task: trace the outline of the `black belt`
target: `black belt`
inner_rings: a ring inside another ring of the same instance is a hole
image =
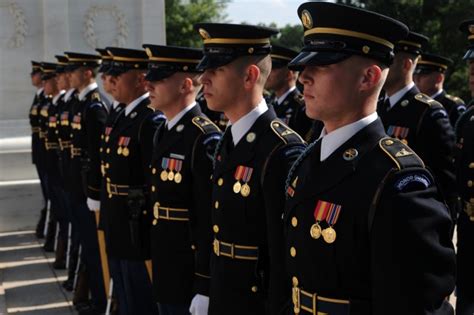
[[[154,220],[153,221],[153,225],[156,225],[159,219],[161,220],[162,219],[172,221],[189,221],[189,213],[188,209],[180,208],[165,207],[161,206],[159,202],[155,202],[153,209]]]
[[[309,313],[315,315],[329,314],[333,315],[350,315],[350,301],[348,300],[334,299],[320,296],[316,294],[310,293],[301,289],[294,285],[292,292],[293,312],[296,314],[304,313],[305,314]]]
[[[213,246],[213,251],[216,256],[224,256],[232,259],[251,260],[258,260],[258,247],[252,246],[239,245],[225,242],[214,239]]]
[[[127,185],[118,185],[107,182],[106,185],[106,187],[109,199],[110,197],[111,199],[113,195],[127,196],[129,192],[129,186]]]

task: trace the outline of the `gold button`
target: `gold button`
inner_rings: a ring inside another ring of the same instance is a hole
[[[211,173],[210,178],[211,181],[213,179],[213,175]]]
[[[143,215],[146,215],[147,213],[147,211],[145,209],[143,212]]]
[[[101,154],[103,152],[103,148],[100,148],[99,152],[100,150]]]
[[[108,163],[106,163],[105,166],[105,168],[110,168],[110,164]]]
[[[194,250],[196,250],[196,246],[195,245],[191,245],[191,249]]]
[[[471,180],[470,180],[467,182],[467,186],[470,187],[474,186],[473,185],[473,181]]]
[[[474,162],[471,162],[469,165],[470,170],[471,169],[474,169]]]
[[[219,178],[217,184],[218,182],[218,186],[222,186],[224,181],[223,182],[223,178]]]
[[[213,231],[216,233],[220,232],[219,231],[219,226],[218,225],[214,225],[213,227]]]
[[[156,189],[154,185],[152,185],[151,188],[152,192],[155,192]]]
[[[291,247],[290,249],[290,253],[291,257],[295,257],[296,255],[296,248],[295,247]]]
[[[70,135],[71,139],[73,136],[72,132]]]
[[[258,287],[256,286],[252,286],[251,291],[252,289],[252,292],[256,293],[258,291]]]
[[[153,168],[152,170],[152,174],[156,174],[156,168]]]
[[[101,139],[104,139],[104,134],[101,134]]]
[[[112,198],[112,194],[109,194],[108,197],[110,200]]]
[[[111,179],[110,178],[106,178],[107,183],[108,182],[111,182]]]
[[[298,224],[298,219],[296,217],[292,217],[291,223],[293,227],[296,227]]]
[[[111,153],[110,152],[110,148],[107,148],[106,151],[107,154]]]
[[[394,144],[393,140],[388,139],[388,140],[385,141],[385,145],[389,146]]]
[[[217,201],[216,200],[214,205],[215,209],[218,209],[219,207],[219,202]]]
[[[292,282],[293,286],[298,286],[299,282],[297,277],[295,276],[292,277]]]
[[[156,225],[158,221],[155,219],[154,219],[152,223],[154,226]]]

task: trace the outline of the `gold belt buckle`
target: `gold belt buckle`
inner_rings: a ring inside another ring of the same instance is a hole
[[[213,249],[216,256],[220,256],[220,245],[218,240],[216,238],[213,243]]]
[[[299,314],[301,309],[300,302],[300,290],[298,287],[294,286],[292,289],[292,299],[294,307],[293,310],[295,314]]]
[[[168,207],[161,207],[161,209],[165,211],[165,216],[164,218],[168,220],[170,219],[170,208]]]

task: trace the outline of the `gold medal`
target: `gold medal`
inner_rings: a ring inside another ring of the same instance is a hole
[[[182,176],[179,172],[175,174],[174,179],[175,183],[179,184],[179,182],[180,184],[182,180]]]
[[[322,235],[324,240],[329,244],[333,244],[336,239],[336,232],[331,226],[322,231]]]
[[[248,197],[250,193],[251,190],[249,185],[246,182],[243,186],[242,184],[241,190],[241,192],[240,190],[242,196],[244,197]]]
[[[174,172],[172,171],[171,170],[168,174],[168,179],[169,181],[173,181],[174,179]]]
[[[122,151],[123,154],[126,158],[129,154],[129,149],[126,147],[124,147]]]
[[[239,192],[240,194],[241,188],[242,187],[240,182],[238,181],[233,185],[233,189],[234,193],[238,194]]]
[[[120,155],[122,154],[122,149],[124,149],[120,146],[117,150],[117,154]]]
[[[109,136],[106,136],[105,138],[105,142],[108,142],[109,140]]]
[[[314,224],[313,224],[310,229],[310,234],[313,239],[319,239],[321,237],[321,233],[322,233],[321,227],[318,222]]]
[[[168,179],[168,172],[165,170],[164,170],[160,173],[160,177],[162,181],[167,181]]]

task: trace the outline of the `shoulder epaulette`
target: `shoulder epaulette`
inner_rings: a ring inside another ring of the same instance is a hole
[[[276,135],[286,144],[291,143],[304,143],[304,141],[301,136],[279,120],[276,119],[271,122],[271,128]]]
[[[443,107],[439,102],[433,99],[427,95],[422,93],[419,93],[414,96],[415,100],[416,100],[425,104],[429,106],[430,107]]]
[[[383,152],[385,152],[396,165],[399,170],[411,167],[425,167],[424,163],[418,155],[409,147],[398,139],[389,137],[385,137],[379,141],[379,145]]]
[[[464,105],[465,103],[461,98],[454,96],[453,96],[449,94],[444,95],[450,100],[454,102],[459,105]]]
[[[197,116],[192,119],[192,123],[196,126],[205,134],[207,134],[221,131],[218,126],[213,123],[212,121],[205,117],[201,116]]]
[[[99,92],[94,92],[91,96],[91,100],[96,101],[101,101],[101,97]]]
[[[293,97],[294,100],[301,105],[305,105],[304,99],[303,95],[299,93],[295,93]]]

